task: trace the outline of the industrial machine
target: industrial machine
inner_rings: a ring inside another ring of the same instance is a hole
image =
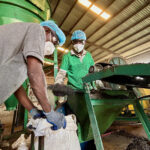
[[[126,105],[133,104],[137,116],[141,122],[150,140],[150,123],[147,116],[144,112],[143,108],[140,103],[141,99],[149,100],[148,97],[140,98],[135,94],[133,88],[135,87],[146,88],[150,88],[150,64],[140,64],[126,65],[124,61],[118,58],[114,58],[108,62],[112,64],[102,63],[97,65],[87,76],[83,78],[84,85],[85,91],[76,91],[75,95],[68,97],[68,104],[71,110],[77,117],[79,124],[78,133],[80,141],[81,142],[87,141],[94,138],[96,144],[97,150],[103,150],[103,145],[101,139],[101,134],[105,132],[116,119],[119,114]],[[5,24],[16,22],[38,22],[49,19],[51,15],[50,8],[49,0],[0,0],[0,25]],[[109,88],[103,87],[94,91],[95,92],[91,91],[91,83],[96,80],[100,80],[104,82],[109,83],[110,87]],[[15,124],[19,124],[19,119],[22,118],[17,115],[17,113],[20,114],[20,110],[24,117],[24,127],[26,126],[27,120],[27,112],[17,108],[14,117],[13,125],[12,128]],[[15,110],[17,106],[17,99],[12,95],[5,103],[8,110]],[[54,53],[54,77],[57,73],[57,50]],[[28,93],[28,81],[25,82],[25,87]],[[0,133],[4,130],[1,126]],[[117,84],[116,88],[112,88]],[[118,88],[122,86],[126,88]],[[12,131],[13,132],[13,127]]]
[[[94,71],[83,78],[84,85],[85,91],[77,91],[75,95],[68,98],[68,102],[67,102],[69,106],[73,112],[77,117],[79,124],[79,138],[81,142],[89,140],[94,137],[95,142],[97,150],[104,150],[101,138],[101,134],[105,132],[111,125],[116,119],[119,114],[126,105],[133,104],[136,114],[138,118],[142,124],[149,139],[150,139],[150,122],[147,115],[145,113],[143,108],[140,103],[141,99],[149,100],[150,95],[138,98],[134,92],[133,88],[135,87],[146,88],[150,88],[150,64],[143,64],[121,65],[112,65],[108,64],[108,65],[102,63],[102,68]],[[104,81],[110,83],[117,84],[125,86],[125,88],[115,89],[102,87],[102,88],[98,90],[93,94],[91,93],[89,84],[97,80]]]
[[[134,108],[132,104],[125,106],[122,111],[120,117],[117,118],[119,121],[121,116],[121,119],[128,120],[128,121],[133,120],[134,120],[136,119],[131,116],[135,115]],[[127,62],[125,58],[121,56],[117,55],[115,55],[109,59],[108,60],[107,62],[114,65],[123,65],[127,64]],[[136,94],[137,97],[141,97],[146,95],[150,95],[150,89],[136,88],[135,86],[134,89],[133,88],[135,94]],[[148,113],[149,111],[150,105],[149,101],[147,101],[141,100],[141,104],[145,111],[146,112]],[[113,88],[113,89],[126,88],[122,85],[116,85],[118,84],[109,83],[109,86]]]

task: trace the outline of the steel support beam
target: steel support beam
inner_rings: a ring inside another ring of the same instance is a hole
[[[57,0],[57,2],[53,11],[51,17],[53,18],[54,15],[58,6],[60,2],[60,0]]]
[[[72,4],[72,8],[71,6],[68,12],[65,16],[63,20],[59,26],[61,28],[66,19],[69,15],[75,6],[77,2],[77,0],[73,0],[75,1],[73,5]]]
[[[140,103],[138,102],[140,101],[136,101],[135,105],[134,103],[134,108],[137,116],[141,122],[145,131],[147,135],[149,140],[150,140],[150,122],[142,107]]]
[[[85,95],[86,104],[89,116],[92,129],[95,143],[96,147],[97,150],[104,150],[104,149],[101,137],[100,132],[97,121],[96,116],[94,111],[93,106],[91,102],[90,95],[89,97],[90,92],[88,86],[89,85],[85,85],[85,92],[86,90]]]

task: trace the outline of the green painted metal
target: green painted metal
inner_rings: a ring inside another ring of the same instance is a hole
[[[54,54],[54,78],[56,78],[58,71],[58,64],[57,53],[57,49],[55,49]]]
[[[145,131],[147,135],[149,140],[150,140],[150,122],[147,115],[145,113],[143,109],[143,108],[139,102],[140,101],[136,101],[135,105],[134,103],[134,108],[137,116],[141,122]]]
[[[26,108],[24,111],[24,129],[28,128],[27,127],[28,119],[28,110]]]
[[[117,117],[116,120],[119,121],[129,121],[138,122],[139,120],[139,118],[135,117],[128,117],[120,116],[122,117]]]
[[[132,98],[134,97],[130,95],[130,98],[126,99],[119,99],[113,98],[105,99],[107,98],[99,99],[93,99],[91,98],[90,100],[93,107],[94,111],[98,124],[99,129],[101,134],[103,134],[110,126],[114,121],[121,111],[124,106],[131,103],[135,103],[135,98]],[[90,123],[87,106],[86,103],[88,97],[86,92],[86,99],[83,92],[76,92],[75,95],[71,96],[68,96],[68,99],[67,104],[70,108],[73,113],[77,116],[77,120],[78,120],[80,124],[79,131],[79,138],[80,142],[88,141],[89,140],[93,139],[93,135],[91,125],[90,127]],[[125,93],[126,95],[126,90]],[[121,92],[122,94],[122,91]]]
[[[27,127],[28,119],[28,112],[26,108],[24,111],[24,129],[28,128]],[[26,92],[29,97],[29,80],[28,78],[25,82],[26,86]]]
[[[58,62],[57,53],[57,49],[55,49],[54,52],[54,78],[56,78],[58,71]],[[56,95],[55,97],[55,102],[57,101],[58,101],[58,97]],[[55,104],[55,108],[56,106],[56,102]]]
[[[5,102],[6,110],[11,111],[11,110],[15,110],[17,105],[18,105],[18,101],[14,95],[11,95]]]
[[[134,121],[139,122],[139,117],[132,117],[134,116],[129,117],[119,116],[121,117],[117,117],[116,120],[121,121]],[[150,115],[147,115],[149,119],[150,121]]]
[[[49,19],[51,14],[50,13],[50,8],[49,4],[47,0],[13,0],[0,0],[0,24],[6,24],[14,22],[37,22],[37,23],[43,20],[45,20]]]
[[[54,61],[50,59],[46,58],[44,58],[44,61],[52,63],[54,63]]]
[[[91,124],[92,129],[94,138],[95,139],[96,147],[97,150],[104,150],[104,149],[101,137],[100,132],[98,125],[98,124],[95,112],[93,106],[91,102],[91,99],[89,95],[90,95],[90,91],[88,85],[86,85],[85,88],[86,93],[84,94],[85,96],[86,104],[88,112],[89,117]],[[102,124],[102,122],[99,123]]]
[[[50,18],[51,14],[49,1],[47,0],[0,0],[0,25],[12,23],[17,22],[34,22],[38,23],[44,20],[48,20]],[[5,103],[7,110],[15,110],[18,103],[17,100],[14,95],[12,95],[7,99]]]
[[[111,68],[105,69],[104,71],[98,72],[93,73],[91,77],[90,74],[83,78],[83,82],[87,82],[85,83],[91,82],[97,80],[103,80],[105,78],[112,76],[118,76],[120,75],[127,76],[131,75],[129,76],[149,76],[150,74],[150,68],[149,70],[150,64],[133,64],[131,65],[127,65],[115,66]]]
[[[104,99],[100,99],[100,101],[96,99],[92,99],[91,103],[93,104],[91,105],[97,106],[102,105],[106,105],[104,104],[110,105],[114,102],[115,107],[116,106],[120,104],[118,103],[127,104],[128,104],[132,102],[133,103],[135,103],[135,99]],[[113,100],[113,102],[111,101]]]
[[[136,76],[142,76],[146,81],[150,81],[150,72],[149,67],[150,69],[150,64],[134,64],[130,65],[125,65],[112,67],[108,69],[105,69],[99,72],[93,73],[90,74],[84,77],[83,80],[85,90],[84,92],[78,91],[73,96],[69,96],[68,99],[67,103],[72,111],[77,116],[77,120],[78,120],[80,124],[79,129],[79,136],[80,142],[86,141],[91,139],[94,137],[97,149],[98,150],[102,149],[101,139],[100,134],[104,133],[110,126],[115,120],[120,113],[123,107],[124,107],[129,104],[133,104],[136,111],[137,116],[143,125],[144,128],[148,136],[149,139],[150,135],[150,123],[147,116],[144,112],[143,108],[139,102],[140,99],[137,99],[137,97],[134,92],[133,88],[131,83],[131,88],[120,90],[102,89],[93,95],[94,94],[89,94],[89,90],[87,90],[87,86],[92,82],[96,80],[101,80],[112,77],[116,76],[121,75],[124,77],[128,76],[129,77],[134,80]],[[148,82],[143,82],[141,86],[143,86],[149,88],[149,86]],[[118,82],[120,83],[119,79]],[[130,81],[129,84],[130,86]],[[93,128],[93,133],[92,131]]]

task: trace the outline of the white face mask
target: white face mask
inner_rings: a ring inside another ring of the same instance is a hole
[[[79,53],[83,50],[84,46],[83,44],[74,44],[73,46],[75,51]]]
[[[48,41],[46,42],[45,43],[44,55],[52,55],[55,49],[55,47],[53,43]]]

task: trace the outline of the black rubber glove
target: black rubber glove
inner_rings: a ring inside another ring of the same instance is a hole
[[[63,84],[60,84],[56,83],[58,84],[48,86],[48,88],[52,90],[52,91],[55,96],[59,96],[72,95],[74,94],[74,90],[70,87]]]

